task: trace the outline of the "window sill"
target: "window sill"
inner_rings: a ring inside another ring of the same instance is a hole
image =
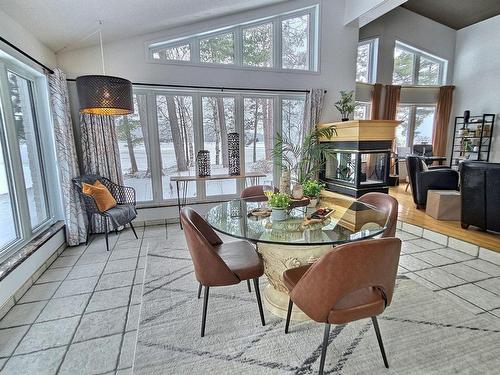
[[[57,222],[41,233],[28,243],[20,249],[16,251],[12,254],[6,259],[0,263],[0,282],[6,277],[28,258],[49,240],[60,230],[64,227],[64,221],[57,221]]]

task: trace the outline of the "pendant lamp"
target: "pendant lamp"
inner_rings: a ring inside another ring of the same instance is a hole
[[[101,30],[98,30],[100,41],[101,54],[103,75],[87,75],[76,77],[76,83],[80,109],[80,113],[99,115],[125,115],[132,114],[134,110],[132,84],[128,79],[105,75],[103,48]]]

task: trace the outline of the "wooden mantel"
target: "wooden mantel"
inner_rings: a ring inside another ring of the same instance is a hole
[[[357,142],[362,141],[391,141],[395,139],[395,128],[402,122],[395,120],[351,120],[351,121],[327,123],[317,125],[318,129],[326,127],[334,126],[337,134],[330,139],[319,139],[324,142],[333,141],[341,142],[348,141],[353,141]]]

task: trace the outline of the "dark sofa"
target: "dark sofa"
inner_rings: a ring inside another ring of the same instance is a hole
[[[461,222],[462,227],[467,229],[470,224],[483,230],[488,230],[500,232],[500,163],[493,163],[474,161],[467,161],[460,164],[461,194],[462,207]]]

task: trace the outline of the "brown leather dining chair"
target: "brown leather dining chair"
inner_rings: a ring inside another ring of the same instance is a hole
[[[263,191],[263,185],[254,185],[256,186],[251,186],[246,188],[241,192],[240,197],[241,198],[251,202],[258,202],[267,201],[267,197],[265,195]],[[276,193],[280,191],[275,187],[274,186],[274,192]]]
[[[344,324],[366,318],[371,318],[385,366],[389,368],[376,316],[382,313],[390,304],[392,300],[401,248],[401,240],[397,238],[380,238],[350,243],[339,246],[330,252],[324,255],[313,265],[286,270],[283,275],[284,283],[289,291],[289,303],[285,329],[286,334],[288,331],[293,304],[297,305],[303,312],[313,320],[325,324],[320,363],[319,374],[323,374],[324,366],[330,331],[331,324]]]
[[[381,236],[382,238],[389,237],[395,237],[397,221],[398,213],[398,201],[393,197],[387,194],[375,192],[371,192],[365,194],[358,199],[358,203],[359,202],[365,203],[373,206],[377,209],[383,212],[387,215],[388,219],[386,224],[386,228]]]
[[[204,286],[204,294],[201,333],[201,337],[204,337],[209,294],[209,287],[234,285],[246,280],[253,280],[262,326],[265,326],[265,322],[259,287],[259,277],[263,275],[264,269],[262,260],[250,243],[246,241],[236,241],[224,243],[216,233],[198,213],[189,207],[183,207],[180,216],[191,257],[193,261],[196,278],[200,284]]]

